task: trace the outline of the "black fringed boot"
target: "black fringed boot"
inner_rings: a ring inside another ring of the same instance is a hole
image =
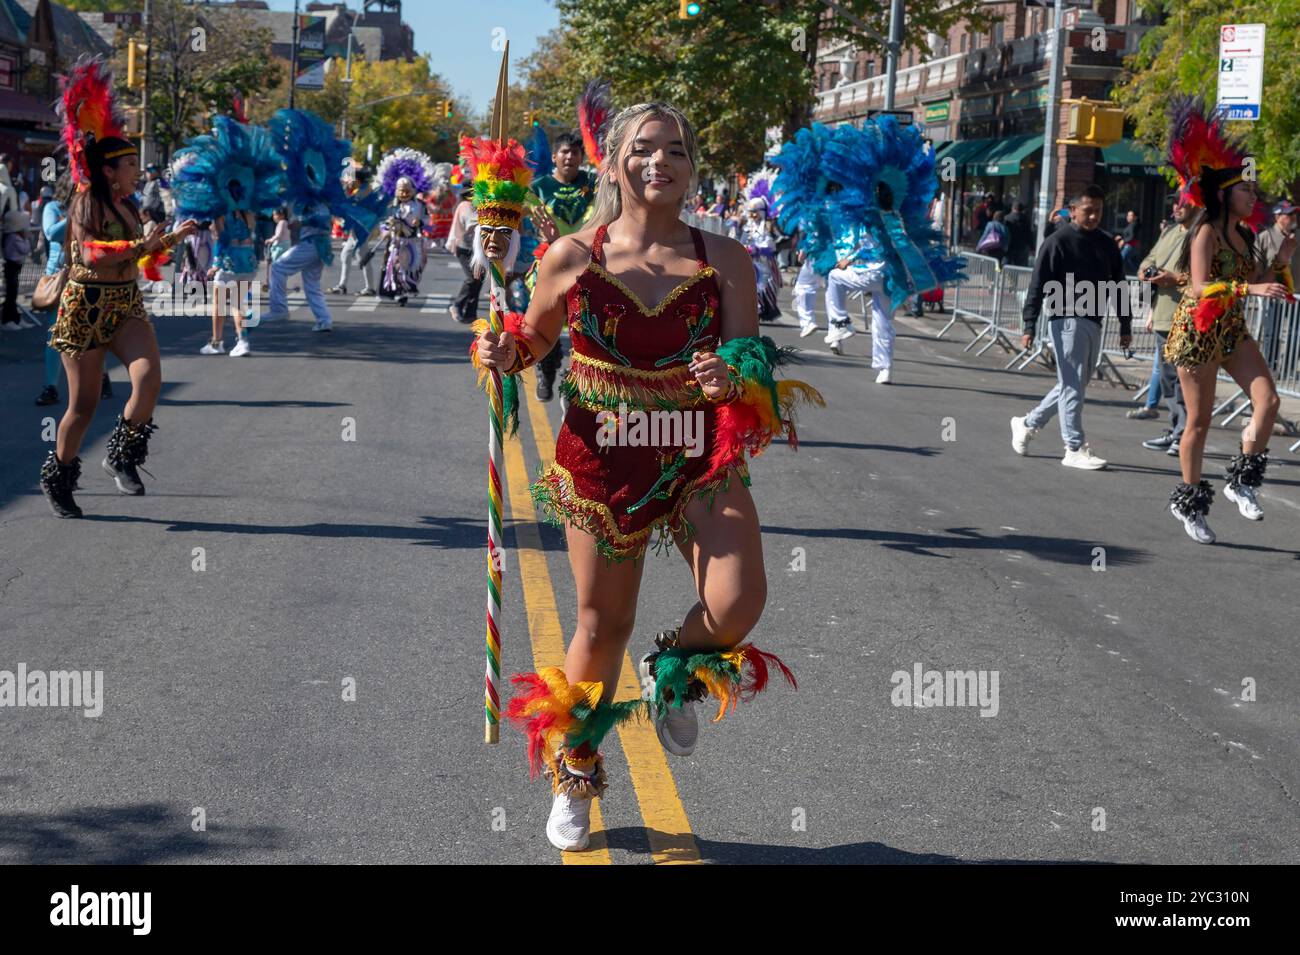
[[[59,462],[55,451],[51,450],[42,466],[40,473],[40,484],[54,514],[61,518],[82,518],[82,511],[76,503],[72,492],[76,488],[81,466],[79,457],[66,464]]]
[[[1224,472],[1228,482],[1225,488],[1225,497],[1237,504],[1240,514],[1250,520],[1262,522],[1264,515],[1257,498],[1257,490],[1261,486],[1267,463],[1267,449],[1261,452],[1248,454],[1243,451],[1229,461]]]
[[[1170,496],[1170,512],[1182,522],[1185,530],[1190,537],[1199,543],[1208,544],[1214,543],[1216,539],[1206,520],[1214,494],[1213,487],[1206,481],[1202,480],[1197,485],[1179,483]]]
[[[137,470],[147,459],[149,436],[157,429],[151,419],[142,425],[133,426],[120,415],[107,443],[107,453],[101,466],[114,480],[119,493],[126,495],[143,495],[145,491]]]

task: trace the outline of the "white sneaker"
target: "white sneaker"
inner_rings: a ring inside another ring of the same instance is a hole
[[[1026,424],[1026,417],[1011,417],[1010,422],[1013,448],[1017,454],[1026,455],[1028,444],[1031,438],[1038,433],[1037,429],[1029,428]]]
[[[251,353],[251,347],[248,340],[244,338],[239,338],[229,353],[229,357],[240,357],[245,356]]]
[[[1106,468],[1109,462],[1092,454],[1089,445],[1085,444],[1077,450],[1066,449],[1065,454],[1061,462],[1063,466],[1079,469],[1090,470],[1098,470]]]
[[[1175,518],[1181,521],[1188,536],[1198,543],[1211,544],[1216,541],[1216,537],[1209,527],[1204,515],[1197,513],[1189,515],[1182,513],[1172,502],[1168,508]]]
[[[800,329],[800,337],[802,338],[810,336],[818,331],[818,326],[815,324],[803,324]]]
[[[568,794],[556,794],[546,828],[547,838],[559,850],[574,851],[586,849],[589,843],[591,798],[576,797]]]
[[[314,324],[312,331],[317,333],[332,332],[332,324],[318,322]]]
[[[1251,486],[1227,484],[1224,489],[1224,494],[1227,499],[1236,503],[1242,516],[1253,521],[1263,521],[1264,514],[1258,502],[1256,489]]]
[[[699,733],[694,701],[684,700],[681,706],[656,707],[655,722],[656,733],[664,749],[674,755],[683,757],[690,756],[696,747]],[[651,700],[655,694],[655,683],[649,666],[654,653],[649,653],[641,659],[639,669],[642,685]]]
[[[827,345],[834,345],[853,336],[854,332],[851,325],[839,326],[831,325],[824,340]]]
[[[214,355],[225,353],[224,345],[224,341],[215,343],[207,342],[200,350],[200,354],[205,355]]]
[[[891,384],[891,369],[887,367],[882,369],[881,370],[874,381],[878,384]]]

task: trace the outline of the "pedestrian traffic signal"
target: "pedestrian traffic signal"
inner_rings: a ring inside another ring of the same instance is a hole
[[[696,0],[679,0],[680,4],[679,9],[679,19],[691,19],[699,15],[702,11],[702,4]]]
[[[1124,111],[1103,101],[1092,101],[1085,97],[1078,99],[1064,99],[1060,102],[1067,112],[1067,138],[1057,140],[1058,143],[1102,148],[1113,145],[1123,138]]]

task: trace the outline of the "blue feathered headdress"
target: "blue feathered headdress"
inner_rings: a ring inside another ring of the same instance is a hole
[[[929,225],[928,212],[937,187],[934,154],[925,148],[920,132],[913,125],[902,126],[894,116],[883,116],[867,122],[861,130],[847,125],[835,128],[823,153],[823,174],[842,186],[829,203],[829,224],[834,236],[855,228],[865,228],[884,249],[887,268],[886,287],[895,308],[915,292],[923,292],[959,278],[964,259],[947,256],[942,234]],[[878,195],[888,193],[887,208],[882,208]]]
[[[823,170],[824,155],[833,131],[819,123],[815,123],[809,128],[800,129],[791,140],[785,143],[770,162],[778,171],[772,190],[776,196],[774,206],[780,228],[788,234],[800,229],[799,248],[804,251],[816,272],[823,275],[835,266],[834,238],[829,219],[829,197],[826,189],[830,184]]]
[[[535,124],[531,135],[525,144],[528,164],[534,169],[534,180],[551,174],[554,164],[548,138],[541,124]]]
[[[377,173],[380,188],[390,198],[395,196],[398,181],[402,178],[410,179],[417,193],[429,193],[435,184],[435,168],[429,156],[422,152],[407,148],[399,148],[386,155],[379,165]]]
[[[331,126],[313,113],[301,110],[280,109],[274,114],[269,124],[273,144],[285,165],[288,180],[282,199],[296,206],[319,201],[327,206],[331,215],[342,219],[347,229],[364,241],[385,212],[387,201],[380,190],[374,190],[357,199],[347,197],[341,179],[344,164],[350,160],[352,143],[335,137]]]
[[[240,123],[225,114],[214,117],[212,133],[194,137],[174,155],[171,187],[181,218],[211,220],[238,210],[265,212],[278,207],[286,182],[286,175],[280,157],[272,147],[270,136],[264,128]]]

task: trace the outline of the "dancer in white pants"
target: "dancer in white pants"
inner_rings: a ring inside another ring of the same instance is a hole
[[[886,384],[890,382],[895,333],[889,297],[885,288],[886,267],[884,262],[877,261],[866,265],[832,269],[827,279],[826,305],[830,326],[826,341],[833,346],[853,334],[850,316],[847,310],[847,299],[850,292],[860,291],[869,296],[871,301],[872,367],[879,370],[876,382]]]
[[[813,310],[822,281],[813,268],[811,262],[800,252],[803,261],[792,291],[793,302],[800,325],[800,337],[806,337],[818,331],[817,319]]]

